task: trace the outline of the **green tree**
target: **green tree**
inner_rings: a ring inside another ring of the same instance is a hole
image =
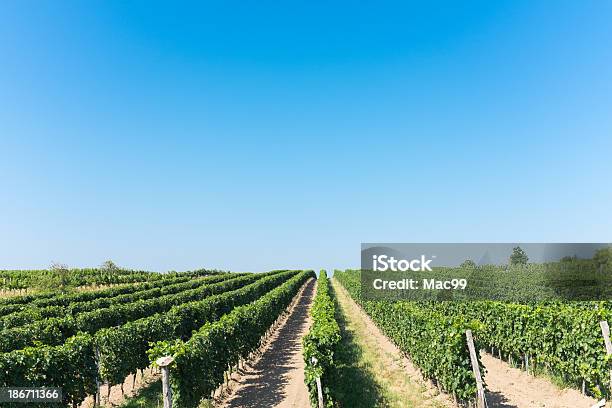
[[[529,259],[525,251],[519,246],[518,246],[514,248],[513,247],[513,252],[509,259],[510,265],[526,265]]]
[[[593,259],[598,265],[602,265],[607,266],[612,264],[612,247],[606,247],[600,249],[596,251],[594,256]]]
[[[36,288],[43,291],[57,291],[65,293],[72,290],[71,274],[69,268],[64,264],[54,262],[50,267],[48,273],[46,273],[37,278]]]
[[[109,272],[115,272],[120,270],[120,269],[112,260],[108,260],[104,262],[100,267],[101,270]]]

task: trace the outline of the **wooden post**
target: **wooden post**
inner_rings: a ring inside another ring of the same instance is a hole
[[[322,386],[320,377],[316,377],[316,381],[318,398],[318,407],[320,408],[324,408],[323,396],[322,391]]]
[[[324,402],[323,397],[322,386],[320,377],[316,377],[317,394],[318,398],[318,408],[324,408]],[[318,360],[314,357],[312,357],[311,362],[315,365],[317,364]]]
[[[529,374],[529,357],[528,353],[525,353],[525,366],[527,374]]]
[[[484,391],[484,387],[478,361],[477,355],[474,344],[471,330],[466,330],[466,335],[473,373],[474,373],[477,385],[477,400],[476,400],[478,408],[485,408],[486,404]]]
[[[601,320],[600,325],[604,339],[606,350],[606,352],[608,356],[612,355],[612,343],[610,339],[610,329],[607,321],[602,321]],[[612,369],[610,369],[610,390],[612,394]]]
[[[94,398],[94,408],[99,407],[101,404],[100,382],[99,379],[99,350],[97,347],[95,351],[96,374],[96,392]]]
[[[167,357],[162,357],[156,360],[156,364],[161,368],[162,376],[162,382],[163,404],[163,408],[172,408],[172,395],[171,388],[169,382],[169,365],[175,360],[170,356],[165,356]]]

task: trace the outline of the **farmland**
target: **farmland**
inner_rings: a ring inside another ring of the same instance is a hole
[[[366,300],[361,297],[360,271],[337,271],[334,276],[381,329],[418,367],[421,373],[458,401],[471,402],[476,394],[476,384],[466,344],[466,332],[469,328],[473,334],[477,348],[530,372],[545,375],[597,399],[610,397],[610,359],[607,355],[600,322],[610,320],[610,311],[605,302],[556,302],[525,304],[491,301],[454,302],[416,301],[399,301],[395,302]],[[480,370],[485,373],[485,368],[479,359]]]
[[[101,290],[60,294],[43,293],[3,299],[0,307],[1,347],[0,360],[0,386],[13,387],[43,386],[63,388],[62,403],[42,403],[38,406],[78,406],[89,396],[96,395],[99,383],[123,384],[127,377],[152,365],[150,355],[171,346],[177,352],[176,369],[193,368],[198,359],[221,351],[217,347],[225,347],[222,352],[229,360],[216,367],[206,366],[205,376],[197,377],[202,394],[182,392],[187,386],[174,376],[177,400],[188,405],[206,393],[222,379],[227,366],[257,344],[261,335],[309,277],[313,276],[311,272],[291,271],[275,271],[257,274],[243,274],[200,271],[165,275],[141,273],[138,281]],[[235,343],[215,340],[225,338],[230,330]],[[217,348],[210,347],[209,341],[215,342]]]
[[[29,403],[33,407],[74,407],[108,406],[131,402],[127,396],[142,397],[138,406],[157,407],[166,396],[175,408],[197,408],[206,403],[221,407],[260,406],[258,400],[274,406],[329,407],[410,406],[455,407],[477,404],[479,387],[474,365],[478,366],[489,406],[503,406],[503,398],[516,398],[516,406],[532,406],[512,393],[525,394],[530,401],[561,401],[561,406],[579,406],[601,399],[610,399],[610,368],[600,322],[611,321],[609,302],[547,300],[528,303],[492,300],[456,301],[413,300],[372,300],[363,296],[360,270],[335,271],[332,277],[321,270],[315,284],[313,271],[279,270],[261,273],[237,273],[202,270],[187,272],[157,273],[120,271],[117,275],[89,270],[70,270],[70,280],[77,283],[71,290],[37,291],[0,298],[0,387],[61,387],[62,401]],[[79,290],[82,282],[102,284],[97,289]],[[508,388],[508,376],[523,387],[518,392]],[[160,390],[160,370],[167,370],[165,391]],[[557,389],[570,389],[571,397],[557,397]],[[468,345],[472,337],[476,354],[472,357]],[[20,407],[24,404],[4,402],[2,407]],[[519,297],[521,287],[510,294]],[[534,387],[535,378],[543,383]],[[447,271],[433,271],[443,276]],[[5,271],[4,277],[16,272]]]
[[[110,262],[106,267],[100,268],[73,269],[69,271],[62,265],[53,265],[51,269],[39,270],[0,270],[0,291],[10,294],[22,294],[43,291],[50,288],[49,284],[59,284],[72,287],[100,286],[148,282],[168,279],[178,274],[176,272],[164,274],[154,273],[144,271],[126,270],[118,268]],[[181,275],[186,276],[190,274],[195,275],[203,271],[195,271],[191,273],[182,273]],[[24,301],[30,298],[19,298]],[[205,271],[209,274],[214,271]]]

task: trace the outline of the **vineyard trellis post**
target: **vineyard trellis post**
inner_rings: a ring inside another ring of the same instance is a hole
[[[318,375],[315,379],[317,388],[318,406],[318,408],[324,408],[324,404],[321,379]],[[316,365],[318,361],[316,357],[312,357],[311,362],[315,365]]]
[[[100,369],[99,365],[100,357],[99,349],[100,348],[96,347],[95,352],[96,375],[96,392],[94,398],[94,407],[99,407],[101,404],[101,399],[100,380],[99,375]]]
[[[156,364],[160,367],[162,374],[162,383],[163,405],[164,408],[172,408],[172,394],[170,385],[169,380],[169,365],[175,360],[170,356],[166,356],[160,358],[156,360]]]
[[[612,343],[610,339],[610,330],[609,325],[607,321],[602,321],[601,320],[600,325],[602,332],[606,349],[606,352],[608,356],[612,355]],[[612,369],[610,369],[610,391],[612,394]]]
[[[485,408],[486,404],[483,381],[480,371],[477,355],[473,340],[472,332],[468,329],[466,332],[466,336],[470,357],[472,367],[474,375],[476,380],[477,390],[477,408]]]

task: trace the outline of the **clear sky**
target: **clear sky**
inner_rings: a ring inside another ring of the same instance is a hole
[[[364,2],[225,1],[188,3],[139,1],[6,1],[0,2],[0,268],[47,267],[53,260],[73,266],[95,266],[108,259],[127,267],[161,270],[205,267],[253,271],[277,268],[326,268],[359,266],[360,242],[612,242],[612,1],[596,1]]]

